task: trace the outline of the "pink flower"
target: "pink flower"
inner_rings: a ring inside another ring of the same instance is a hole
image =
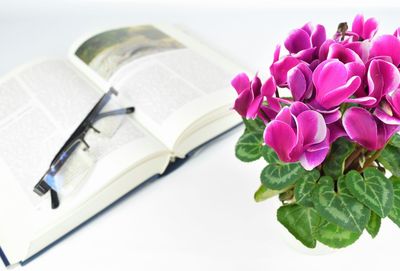
[[[234,108],[242,117],[250,119],[254,119],[258,116],[265,120],[263,121],[268,121],[264,114],[260,114],[260,109],[264,112],[268,118],[272,118],[276,116],[276,112],[280,110],[280,105],[278,101],[273,97],[276,89],[276,85],[274,80],[271,76],[262,86],[260,78],[256,75],[251,82],[248,77],[245,73],[241,73],[234,78],[231,83],[237,92],[238,96],[234,104]],[[264,96],[269,106],[263,106],[262,103],[264,100]]]
[[[274,55],[274,59],[273,63],[270,67],[270,72],[273,77],[275,80],[277,85],[281,87],[287,86],[287,74],[289,70],[298,65],[301,61],[294,57],[289,55],[290,56],[284,56],[283,58],[279,59],[280,46],[277,46]]]
[[[260,106],[263,100],[263,97],[261,91],[261,83],[260,79],[256,76],[251,82],[248,77],[245,73],[241,73],[234,78],[231,83],[236,90],[238,94],[238,98],[236,100],[234,104],[234,108],[242,117],[254,119],[257,115]]]
[[[314,52],[319,50],[319,48],[326,39],[326,33],[325,28],[321,25],[317,25],[314,30],[312,26],[309,22],[301,28],[291,31],[284,43],[285,47],[293,57],[310,63],[313,59]]]
[[[287,75],[288,87],[291,91],[294,101],[301,101],[304,99],[308,99],[311,97],[313,88],[312,79],[312,72],[308,65],[304,63],[300,63],[288,71]]]
[[[316,90],[316,95],[315,99],[318,104],[324,108],[329,109],[338,106],[342,103],[349,100],[349,97],[354,94],[361,84],[361,80],[359,76],[352,76],[352,72],[350,68],[337,59],[329,59],[318,65],[313,74],[313,80]]]
[[[385,99],[381,101],[380,105],[375,109],[374,114],[377,118],[383,122],[383,123],[391,125],[400,125],[400,89],[397,89],[391,93],[386,95]]]
[[[329,148],[329,132],[323,117],[320,113],[312,110],[306,105],[300,102],[295,102],[289,107],[284,107],[278,114],[275,119],[270,122],[266,127],[264,134],[264,139],[266,144],[275,150],[280,159],[284,162],[295,162],[299,161],[305,169],[310,170],[321,164],[328,154]]]
[[[280,58],[280,46],[277,46],[274,55],[273,63],[270,67],[270,71],[278,86],[283,87],[287,86],[287,77],[288,71],[300,63],[304,62],[316,65],[312,63],[316,61],[318,65],[318,55],[319,49],[326,39],[326,34],[325,29],[322,25],[318,25],[314,28],[309,22],[301,28],[293,30],[286,39],[284,43],[285,48],[288,50],[289,54]]]
[[[398,69],[391,63],[381,59],[373,59],[369,64],[367,75],[368,85],[368,96],[374,98],[375,102],[369,106],[374,107],[379,104],[382,98],[386,95],[394,91],[399,87],[400,81],[400,74]]]
[[[374,39],[370,50],[370,58],[376,57],[379,56],[390,57],[392,63],[397,67],[399,66],[400,62],[400,41],[396,36],[390,35],[383,35]]]
[[[368,18],[368,19],[364,21],[364,19],[363,15],[359,14],[354,18],[352,25],[352,30],[351,32],[357,35],[357,40],[361,40],[372,39],[375,35],[378,29],[378,23],[376,19],[374,18]]]
[[[395,125],[388,125],[384,123],[374,116],[364,108],[356,107],[351,107],[344,113],[343,120],[343,126],[346,132],[350,139],[356,142],[366,148],[370,150],[377,150],[383,148],[386,143],[395,132],[398,131],[399,126]]]
[[[266,124],[264,135],[265,143],[275,150],[281,160],[288,163],[300,162],[305,169],[311,169],[322,163],[328,153],[330,145],[341,136],[358,143],[369,150],[377,150],[383,148],[392,135],[400,129],[400,27],[391,35],[376,36],[378,25],[377,20],[373,18],[364,19],[363,15],[357,15],[354,19],[350,30],[339,29],[332,39],[326,39],[325,27],[318,25],[314,27],[309,23],[298,29],[292,30],[284,42],[284,47],[289,52],[281,57],[281,46],[276,47],[273,62],[270,68],[271,76],[263,85],[257,75],[251,82],[245,74],[239,75],[231,82],[238,94],[234,108],[244,118],[261,118]],[[287,88],[292,96],[287,98],[287,92],[281,92],[281,98],[273,95],[280,88]]]

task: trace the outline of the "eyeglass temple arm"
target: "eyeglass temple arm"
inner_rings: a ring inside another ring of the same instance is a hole
[[[134,112],[135,111],[135,107],[126,107],[128,108],[123,108],[110,111],[101,113],[97,115],[98,116],[94,119],[94,123],[95,122],[103,118],[111,116],[114,116],[126,114],[130,114]]]
[[[60,203],[59,199],[58,194],[55,190],[52,189],[50,190],[51,194],[51,205],[52,209],[55,209],[59,207]]]

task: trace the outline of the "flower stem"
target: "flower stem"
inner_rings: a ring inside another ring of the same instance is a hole
[[[384,146],[383,148],[377,151],[371,156],[367,159],[362,168],[359,168],[357,171],[361,173],[367,168],[372,165],[373,162],[377,159],[378,159],[384,149]]]
[[[275,95],[278,99],[280,97],[278,88],[276,88]]]
[[[351,154],[346,160],[345,163],[344,172],[346,172],[356,159],[359,158],[360,154],[362,153],[363,149],[360,145],[357,145],[356,149]]]

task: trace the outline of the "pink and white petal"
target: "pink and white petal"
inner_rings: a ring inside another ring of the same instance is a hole
[[[344,115],[342,120],[343,126],[347,134],[350,138],[366,148],[370,150],[374,150],[377,144],[377,126],[375,118],[365,109],[357,107],[351,107],[345,111]]]
[[[233,108],[235,110],[243,117],[246,117],[248,108],[253,100],[254,98],[253,93],[249,90],[251,89],[247,89],[239,94],[238,98],[235,100]]]
[[[296,132],[296,144],[290,154],[290,157],[292,161],[298,161],[300,157],[304,152],[304,145],[303,147],[304,138],[299,128],[297,118],[293,118],[295,123],[294,129]]]
[[[356,62],[354,61],[362,62],[358,55],[353,51],[352,50],[347,48],[342,44],[338,43],[333,43],[329,48],[328,54],[327,57],[329,59],[337,59],[341,62],[343,63]]]
[[[385,95],[395,90],[399,87],[400,79],[400,74],[398,69],[391,63],[380,59],[376,59],[371,61],[369,67],[367,76],[368,80],[369,92],[370,90],[369,96],[375,97],[378,103],[384,94]]]
[[[350,42],[346,44],[344,44],[345,47],[350,49],[356,53],[361,59],[364,63],[368,61],[369,55],[369,51],[370,43],[365,41],[357,41],[353,42]]]
[[[313,88],[312,81],[312,71],[309,66],[311,66],[305,63],[301,63],[296,66],[301,72],[302,73],[305,80],[305,90],[304,95],[300,98],[303,99],[309,99],[312,95]],[[314,61],[318,62],[318,60],[313,61],[316,62]]]
[[[276,46],[274,52],[273,58],[273,62],[275,62],[279,60],[281,45],[279,44],[277,45]]]
[[[293,102],[290,107],[290,110],[293,116],[297,117],[302,112],[310,110],[310,108],[305,104],[301,102],[295,101],[297,102]]]
[[[327,57],[329,51],[329,47],[331,46],[331,44],[337,43],[333,40],[331,39],[327,39],[329,40],[324,41],[319,50],[318,57],[320,61],[324,61],[328,58]]]
[[[388,140],[399,130],[399,126],[397,125],[389,125],[379,121],[377,122],[378,132],[378,137],[377,144],[375,149],[378,150],[384,147]]]
[[[312,71],[314,71],[316,68],[321,62],[319,59],[314,59],[309,65],[309,69]]]
[[[389,103],[392,110],[398,116],[400,116],[400,89],[395,90],[395,91],[388,95],[386,95],[386,98],[388,102]]]
[[[389,56],[375,56],[368,59],[368,60],[365,64],[365,65],[367,69],[368,72],[369,67],[371,62],[375,60],[381,60],[391,63],[393,63],[392,58]]]
[[[349,98],[344,101],[345,102],[350,103],[354,103],[359,104],[365,106],[374,106],[372,105],[376,104],[376,98],[367,96],[366,97],[354,98]]]
[[[365,71],[366,71],[364,63],[360,60],[360,62],[350,62],[345,64],[348,74],[348,78],[350,78],[354,76],[359,76],[360,78],[364,78],[365,76]],[[357,57],[358,59],[358,56]]]
[[[297,138],[295,133],[293,129],[288,124],[278,120],[274,120],[267,124],[266,128],[264,132],[264,140],[267,145],[274,149],[278,156],[281,161],[285,162],[292,162],[290,155],[291,152],[296,145]]]
[[[381,121],[386,124],[393,125],[400,125],[400,119],[396,117],[388,115],[386,112],[379,107],[377,107],[374,112],[374,115]]]
[[[323,114],[324,119],[326,124],[334,123],[335,122],[341,118],[341,113],[338,109],[337,111],[335,111],[331,113]]]
[[[245,73],[240,73],[231,81],[231,85],[234,87],[238,94],[242,93],[244,90],[250,88],[250,81],[248,77]]]
[[[344,40],[344,41],[341,42],[344,43],[344,44],[352,42],[357,41],[361,38],[360,37],[357,33],[350,31],[346,31],[346,36]]]
[[[352,32],[354,32],[361,36],[363,34],[364,22],[364,18],[362,14],[357,14],[354,19],[352,23],[352,29],[351,27]]]
[[[295,126],[294,125],[294,123],[292,115],[290,111],[289,107],[285,107],[281,109],[281,110],[277,115],[275,119],[279,121],[283,122],[287,124],[291,127]]]
[[[400,80],[400,74],[396,67],[391,63],[381,59],[373,59],[369,64],[369,68],[367,74],[368,86],[369,92],[369,96],[376,97],[376,105],[380,102],[383,96],[393,91],[398,87]]]
[[[318,66],[313,75],[313,81],[317,90],[317,96],[325,96],[326,93],[345,84],[347,80],[347,70],[343,63],[336,59],[331,59],[325,61]],[[323,68],[319,69],[321,65]]]
[[[262,96],[271,97],[273,96],[276,90],[276,85],[275,81],[273,77],[271,77],[267,79],[261,88],[261,92]]]
[[[290,90],[295,101],[299,101],[303,98],[305,93],[307,89],[307,83],[304,75],[302,71],[299,67],[302,64],[298,64],[300,65],[294,67],[290,70],[289,71],[287,77],[288,86]]]
[[[399,132],[400,128],[400,126],[396,125],[386,125],[384,124],[383,126],[385,130],[385,145],[386,143],[394,134]]]
[[[367,71],[368,91],[369,91],[368,95],[376,98],[378,104],[381,99],[383,95],[382,96],[383,82],[382,77],[380,74],[379,69],[379,65],[378,60],[372,60],[369,65],[368,72]]]
[[[299,52],[305,49],[307,49],[311,47],[310,35],[305,31],[302,29],[295,29],[290,32],[284,43],[284,44],[286,48],[289,52],[294,54]]]
[[[303,144],[305,147],[322,142],[326,137],[327,133],[327,129],[325,121],[323,117],[319,112],[308,110],[301,113],[297,116],[297,121],[298,127],[300,132],[303,137]]]
[[[330,108],[335,107],[339,105],[349,97],[355,93],[355,92],[359,87],[361,83],[361,79],[357,76],[353,76],[355,77],[350,78],[346,84],[339,87],[327,93],[323,96],[317,96],[317,100],[320,104],[326,108]]]
[[[330,109],[326,109],[315,100],[313,100],[307,104],[312,109],[313,109],[322,114],[328,114],[333,113],[341,109],[338,107],[337,107]]]
[[[291,56],[287,56],[275,62],[270,66],[270,70],[271,74],[274,78],[278,86],[286,86],[287,82],[287,72],[301,61]]]
[[[247,110],[246,114],[246,118],[249,119],[254,119],[256,118],[260,107],[263,100],[263,98],[262,96],[258,96],[251,102]]]
[[[329,148],[330,145],[329,141],[330,133],[328,129],[326,135],[326,136],[322,142],[314,144],[307,147],[306,150],[311,152],[320,150],[325,148]]]
[[[311,151],[305,151],[303,155],[300,158],[300,163],[304,169],[309,170],[309,171],[313,169],[323,163],[329,152],[329,145],[328,147],[315,151],[309,152]]]
[[[363,38],[366,39],[372,39],[375,35],[378,29],[378,22],[374,17],[367,19],[364,24],[363,33]]]
[[[315,30],[312,32],[311,39],[312,46],[315,47],[319,48],[323,43],[326,39],[326,32],[324,26],[317,24]]]
[[[314,28],[311,22],[309,22],[305,24],[301,29],[305,31],[305,33],[306,31],[308,35],[311,36],[311,32],[312,34]]]
[[[400,54],[398,53],[400,50],[400,40],[396,37],[392,35],[382,35],[378,37],[377,37],[373,40],[372,45],[370,51],[370,57],[381,56],[389,56],[392,58],[393,64],[397,67],[400,63]]]
[[[254,97],[259,96],[261,93],[261,86],[262,84],[260,78],[256,75],[252,81],[251,82],[251,88],[253,92]]]
[[[312,47],[312,48],[305,49],[300,51],[296,53],[293,53],[292,56],[300,60],[304,61],[308,63],[312,61],[313,60],[313,56],[316,49],[316,47]]]
[[[291,53],[297,53],[305,49],[307,49],[311,47],[310,36],[305,30],[301,29],[295,29],[290,32],[287,38],[284,43],[285,48]]]
[[[304,63],[300,63],[300,64],[296,66],[301,70],[304,75],[306,82],[307,85],[311,85],[312,83],[312,71],[309,64]],[[316,61],[318,61],[317,59]]]
[[[277,112],[279,112],[281,109],[281,104],[280,106],[279,100],[274,97],[267,97],[268,107]]]
[[[341,137],[346,137],[347,135],[347,134],[343,127],[341,122],[340,121],[336,121],[338,122],[332,123],[327,125],[329,132],[329,144],[333,143],[337,139]]]

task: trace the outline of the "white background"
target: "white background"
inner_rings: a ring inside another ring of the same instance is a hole
[[[234,156],[234,145],[241,132],[241,128],[220,139],[191,159],[177,171],[143,188],[26,266],[22,270],[163,270],[349,270],[398,270],[400,230],[386,218],[377,239],[373,240],[366,234],[354,245],[347,249],[332,251],[324,248],[311,251],[300,247],[276,220],[275,215],[279,203],[277,199],[255,204],[252,197],[259,184],[259,175],[264,163],[247,164],[237,161]],[[350,22],[356,13],[361,12],[368,16],[376,16],[381,23],[381,33],[392,33],[396,27],[400,26],[399,7],[387,1],[335,1],[335,5],[320,1],[222,1],[218,2],[209,0],[193,1],[174,0],[169,2],[157,0],[131,2],[125,1],[50,1],[46,2],[30,1],[3,1],[0,5],[0,76],[23,63],[38,57],[65,57],[69,46],[77,38],[86,33],[115,26],[150,22],[174,24],[183,28],[213,47],[256,71],[264,71],[271,61],[274,48],[292,28],[299,27],[308,21],[325,24],[329,35],[333,35],[338,23],[344,21]],[[8,218],[2,217],[0,223]]]

